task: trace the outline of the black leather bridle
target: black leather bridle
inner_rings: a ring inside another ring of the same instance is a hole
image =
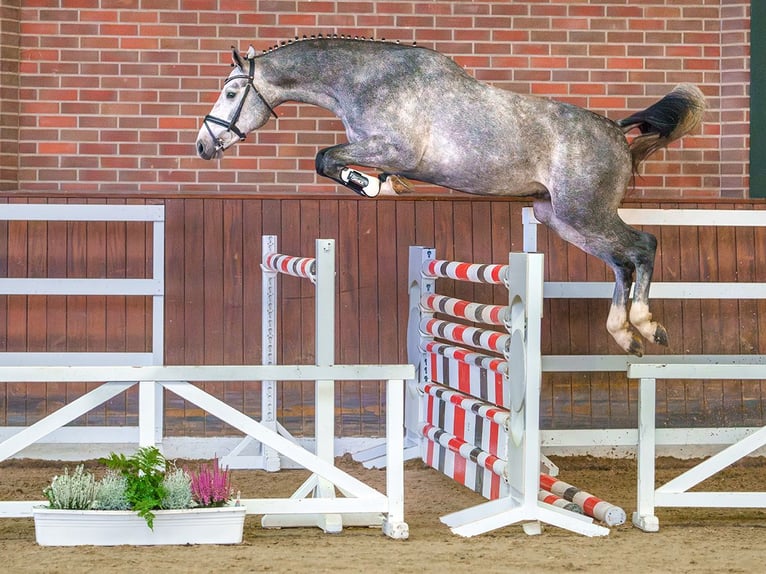
[[[276,119],[278,117],[274,110],[254,84],[254,80],[255,62],[253,58],[248,58],[249,68],[248,74],[239,74],[228,77],[223,86],[236,79],[246,79],[247,83],[236,110],[231,119],[225,120],[209,114],[204,117],[204,124],[216,144],[215,153],[226,148],[223,139],[219,136],[215,136],[208,122],[224,127],[228,132],[232,132],[239,137],[241,142],[246,139],[246,134],[239,129],[236,124],[239,118],[249,93],[251,89],[258,96],[269,111]]]

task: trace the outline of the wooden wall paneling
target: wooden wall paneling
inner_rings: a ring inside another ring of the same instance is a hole
[[[369,337],[365,337],[366,322],[369,318],[364,309],[378,310],[372,299],[373,293],[366,282],[370,274],[368,248],[377,246],[377,235],[373,233],[369,212],[377,207],[374,201],[356,201],[341,201],[339,205],[337,235],[322,238],[336,238],[336,281],[337,299],[335,312],[336,330],[336,362],[354,364],[362,361],[362,356],[369,356]],[[342,436],[350,436],[362,431],[362,412],[364,408],[362,397],[362,383],[358,381],[344,381],[336,383],[335,401],[338,406],[335,430]]]
[[[453,206],[451,242],[454,250],[454,260],[458,261],[469,262],[487,263],[486,261],[474,261],[474,244],[476,229],[473,222],[472,203],[467,201],[456,201]],[[454,296],[461,299],[472,301],[477,301],[475,293],[478,284],[461,281],[452,281],[454,285]],[[444,258],[440,254],[438,258]]]
[[[86,348],[88,352],[104,352],[106,348],[106,296],[86,296]],[[86,274],[88,278],[104,277],[106,270],[106,222],[87,222],[86,227]],[[100,425],[105,425],[106,406],[103,404],[90,411],[86,416],[89,424]],[[100,383],[89,383],[85,385],[88,391],[97,387]]]
[[[27,276],[28,254],[27,234],[28,222],[22,221],[12,221],[7,224],[9,228],[8,251],[8,277],[23,277]],[[15,295],[8,297],[8,308],[7,341],[8,351],[25,351],[27,342],[27,297]]]
[[[589,345],[589,334],[593,329],[593,324],[598,318],[588,316],[588,300],[583,299],[569,300],[569,310],[566,319],[570,336],[570,353],[575,354],[587,354]],[[592,373],[571,373],[572,419],[575,428],[588,428],[591,424],[591,417],[594,411],[592,391]],[[565,256],[567,260],[567,280],[576,281],[587,281],[588,256],[582,250],[567,243],[565,249]]]
[[[44,323],[45,351],[50,352],[65,352],[67,348],[67,308],[65,296],[51,296],[46,298],[46,314]],[[65,278],[67,274],[67,221],[49,221],[47,227],[45,252],[47,277],[56,278]],[[46,415],[66,405],[66,394],[67,384],[60,382],[45,383],[46,401]],[[52,201],[48,203],[61,203]]]
[[[701,354],[703,350],[703,338],[702,301],[698,299],[680,301],[681,330],[670,337],[670,352],[677,354]],[[699,243],[699,228],[684,226],[678,228],[678,244],[676,250],[679,263],[677,280],[683,282],[703,281],[701,262],[702,248]],[[684,381],[684,409],[691,424],[699,424],[699,419],[705,408],[705,391],[702,381]],[[663,261],[667,261],[671,255],[671,250],[666,246],[663,250]],[[666,427],[671,422],[665,418],[657,421]],[[664,389],[669,381],[665,381],[659,389]]]
[[[735,354],[741,352],[740,339],[739,301],[735,300],[720,300],[720,333],[724,335],[720,338],[721,352]],[[736,234],[735,227],[722,227],[717,229],[718,234],[717,243],[718,247],[719,275],[719,281],[738,281]],[[727,424],[740,425],[743,418],[743,388],[742,381],[729,380],[721,382],[722,409],[723,421]],[[721,205],[722,209],[733,209],[734,205]]]
[[[386,309],[386,292],[379,284],[379,259],[395,258],[395,240],[396,221],[390,221],[391,210],[386,210],[391,227],[381,226],[377,216],[385,206],[375,201],[361,200],[353,203],[357,206],[356,245],[356,264],[358,271],[358,286],[357,305],[359,321],[355,333],[358,340],[359,362],[365,364],[381,363],[383,341],[379,330],[387,323],[396,322],[392,313]],[[349,383],[347,396],[345,385],[341,385],[340,403],[342,407],[341,411],[348,420],[342,422],[340,431],[342,436],[351,436],[355,431],[361,436],[380,436],[380,422],[383,405],[380,399],[380,384],[375,381],[361,381]],[[341,317],[345,332],[351,331],[345,317]]]
[[[87,352],[87,296],[66,296],[66,328],[67,352]],[[87,222],[67,222],[67,278],[82,278],[87,277]],[[87,386],[83,383],[66,383],[67,393],[66,400],[69,404],[85,392]],[[72,422],[77,425],[86,425],[87,417],[83,416]]]
[[[754,229],[754,258],[755,276],[758,281],[766,281],[766,228],[760,228]],[[757,353],[766,353],[766,300],[758,300],[755,305],[757,314],[756,322],[757,338],[758,342]],[[754,392],[761,397],[758,406],[755,410],[755,414],[756,420],[766,420],[766,414],[764,411],[764,400],[766,400],[766,382],[762,381],[758,381],[758,389]]]
[[[204,365],[205,320],[204,259],[205,252],[204,221],[205,201],[200,199],[185,200],[183,240],[184,265],[183,269],[184,279],[184,363],[190,365]],[[184,416],[181,426],[184,435],[199,436],[204,435],[205,425],[205,414],[204,410],[184,400]]]
[[[521,202],[407,199],[371,201],[343,199],[166,199],[166,363],[183,364],[260,362],[260,234],[276,231],[282,253],[313,257],[315,238],[335,237],[338,249],[337,361],[370,363],[406,360],[406,320],[409,305],[406,280],[408,246],[416,244],[434,245],[440,258],[502,264],[510,247],[521,246]],[[140,223],[22,223],[0,224],[0,269],[12,275],[142,277],[151,274],[151,226]],[[112,350],[148,351],[151,334],[151,298],[11,297],[1,309],[0,349],[57,351]],[[761,229],[646,228],[660,237],[655,281],[763,281],[766,274],[766,234]],[[720,302],[654,300],[651,311],[670,331],[672,353],[761,352],[762,333],[766,332],[766,304],[760,301]],[[636,389],[619,374],[547,374],[544,378],[542,413],[545,428],[631,426],[634,416]],[[737,381],[689,381],[658,386],[659,425],[759,424],[763,419],[763,384]],[[603,328],[608,300],[545,301],[543,353],[619,353]],[[314,363],[314,287],[302,280],[280,275],[280,362]],[[357,381],[337,385],[338,431],[341,435],[380,436],[385,409],[382,385]],[[43,386],[19,385],[0,388],[0,424],[25,424],[81,395],[84,385],[49,383]],[[548,280],[612,280],[611,273],[599,260],[582,254],[543,227],[539,232]],[[287,382],[281,386],[281,419],[296,435],[313,433],[313,383]],[[228,434],[230,429],[170,394],[167,399],[166,431],[172,435]],[[236,407],[256,416],[260,413],[260,383],[228,384],[211,382],[208,387]],[[134,424],[137,417],[137,392],[113,399],[87,421]],[[506,289],[439,282],[438,291],[469,299],[505,303]],[[661,354],[663,350],[648,344],[647,351]],[[665,202],[663,208],[679,207]]]
[[[520,212],[517,219],[513,219],[510,207],[515,204],[505,201],[492,201],[489,205],[490,213],[489,215],[491,262],[507,264],[508,253],[512,251],[522,251],[522,243],[514,244],[512,237],[512,228],[521,230],[522,226]],[[504,285],[491,286],[491,295],[488,301],[495,304],[508,305],[508,291]],[[522,234],[518,233],[519,239]]]
[[[125,251],[123,276],[131,278],[145,278],[153,276],[153,224],[144,222],[124,222],[123,227],[122,249]],[[124,350],[132,352],[150,352],[152,347],[152,302],[151,297],[126,297],[124,302],[125,326]],[[168,263],[167,247],[165,251],[166,297],[167,297],[169,281],[167,276],[175,272]],[[166,246],[169,238],[167,231],[167,209],[166,212]],[[167,300],[164,312],[168,312]]]
[[[413,219],[411,225],[414,235],[414,239],[412,245],[427,247],[434,247],[435,229],[434,206],[434,201],[416,201],[413,201],[414,212]],[[397,236],[401,230],[397,228]],[[407,249],[407,257],[409,251]]]
[[[26,296],[7,296],[8,303],[7,310],[7,350],[15,352],[22,351],[26,348]],[[8,255],[8,277],[22,277],[26,274],[27,260],[26,232],[27,228],[27,222],[9,222]],[[6,399],[8,412],[7,424],[13,426],[19,425],[23,426],[31,423],[26,413],[27,385],[23,383],[6,383],[7,395]]]
[[[755,236],[755,228],[735,228],[736,260],[736,281],[751,282],[757,281],[755,262],[756,253]],[[739,353],[758,353],[757,300],[739,300],[738,305],[738,341]],[[746,426],[759,426],[763,424],[760,409],[762,397],[761,392],[761,381],[744,380],[739,382],[741,393],[741,403],[739,424]],[[742,209],[742,205],[734,208]]]
[[[628,417],[627,382],[618,385],[611,373],[603,372],[587,373],[583,382],[588,381],[590,389],[590,402],[591,406],[590,425],[596,428],[606,428],[619,426],[617,421],[625,421]],[[610,335],[606,334],[605,321],[611,301],[600,299],[588,299],[582,301],[582,308],[585,314],[582,320],[583,333],[587,338],[585,343],[588,354],[608,354],[614,352]],[[585,256],[585,276],[587,281],[613,281],[613,272],[600,260],[591,256]]]
[[[658,247],[655,265],[654,281],[661,282],[680,281],[682,260],[681,258],[679,228],[666,226],[645,226],[644,230],[653,234],[658,239]],[[669,339],[669,347],[674,353],[684,354],[677,347],[683,340],[683,327],[682,304],[681,300],[671,300],[651,299],[650,308],[654,318],[666,327]],[[687,386],[687,381],[666,381],[659,386],[658,400],[662,405],[662,417],[670,425],[686,420],[687,416],[685,399]],[[646,343],[647,352],[654,354],[662,354],[667,351],[662,346]],[[647,207],[654,208],[660,207],[653,204]]]
[[[184,242],[185,230],[185,200],[177,199],[165,200],[165,243],[164,254],[165,260],[164,343],[164,360],[166,364],[173,365],[186,364],[185,310],[185,254],[186,250]],[[165,414],[164,431],[166,435],[183,435],[183,418],[185,411],[185,401],[173,393],[165,392],[164,397]]]
[[[127,348],[127,297],[121,296],[110,296],[105,299],[105,352],[125,352]],[[105,276],[109,278],[127,278],[127,222],[107,222],[105,227],[106,249]],[[105,403],[105,423],[109,425],[124,425],[127,413],[125,393],[121,393]],[[126,202],[110,200],[109,204],[124,204]]]
[[[410,245],[417,245],[416,212],[416,202],[412,201],[398,200],[396,204],[396,277],[388,279],[396,284],[397,302],[397,316],[399,320],[398,345],[398,351],[395,362],[400,363],[409,363],[409,358],[407,354],[407,329],[409,321],[410,302],[409,283],[408,285]]]
[[[107,222],[105,231],[106,247],[105,277],[123,279],[128,277],[127,272],[127,239],[128,227],[126,222]],[[105,350],[109,352],[124,352],[127,348],[127,302],[124,296],[114,296],[106,298],[106,329]],[[118,204],[123,205],[124,201],[119,202],[109,201],[110,205]]]
[[[455,252],[455,226],[453,214],[455,208],[455,202],[449,201],[435,201],[433,205],[434,213],[434,246],[436,249],[436,256],[440,259],[457,259]],[[436,289],[441,293],[442,289]]]
[[[543,379],[550,385],[552,401],[550,409],[551,419],[547,422],[551,428],[571,428],[574,420],[574,404],[572,375],[566,373],[550,373]],[[561,299],[549,300],[548,308],[550,344],[549,353],[554,354],[571,354],[570,342],[571,336],[568,319],[570,310],[569,301]],[[548,281],[565,281],[569,277],[567,257],[567,244],[552,231],[547,229],[545,234],[539,233],[538,243],[541,237],[546,237],[546,243],[539,243],[545,256],[545,265]]]
[[[153,277],[153,224],[144,222],[124,222],[124,277],[141,278]],[[153,306],[152,297],[126,297],[124,301],[125,327],[124,350],[128,352],[150,352],[153,344]],[[138,425],[138,388],[134,387],[119,396],[124,400],[125,425]],[[169,307],[167,301],[168,286],[172,283],[167,278],[174,273],[168,263],[168,253],[165,252],[165,288],[166,298],[164,312],[165,337],[163,342],[163,352],[167,353],[167,342],[168,330],[175,330],[175,323],[171,324],[168,320]],[[129,200],[125,203],[143,205],[148,203],[142,200]],[[167,209],[166,212],[166,238],[165,249],[167,252]],[[166,402],[172,393],[164,392]],[[183,304],[177,299],[177,305],[182,310]],[[179,317],[176,309],[173,313],[174,318]],[[183,275],[178,272],[174,274],[179,278]],[[182,341],[175,346],[184,346]],[[165,353],[165,362],[170,364]],[[184,251],[179,249],[180,255]],[[177,287],[174,293],[178,293]]]
[[[736,260],[736,281],[753,282],[758,281],[755,264],[756,251],[755,228],[735,228]],[[738,327],[739,339],[739,353],[759,353],[757,314],[757,300],[740,300],[738,306],[739,323]],[[740,209],[744,206],[734,206]]]
[[[232,365],[243,364],[244,354],[243,344],[244,334],[244,272],[243,268],[244,246],[243,205],[242,200],[223,200],[222,211],[223,238],[222,259],[222,305],[223,309],[222,330],[222,349],[221,360],[223,364]],[[223,382],[222,400],[241,412],[244,408],[244,382]],[[227,435],[236,434],[230,426],[224,425]]]
[[[203,364],[220,364],[223,360],[224,303],[223,298],[224,288],[224,258],[229,256],[224,250],[223,202],[218,199],[205,199],[203,206],[203,290],[204,296],[202,309],[204,326],[204,339]],[[206,436],[220,434],[223,428],[223,422],[206,412],[204,416]],[[204,390],[219,399],[223,399],[224,383],[220,381],[208,381],[202,384]]]
[[[45,350],[45,336],[46,296],[28,296],[26,300],[26,341],[25,350],[41,352]],[[46,277],[46,263],[45,250],[47,241],[46,236],[47,231],[45,222],[27,222],[27,277]],[[29,383],[26,388],[26,399],[25,403],[26,417],[28,423],[39,420],[45,416],[46,406],[45,402],[46,394],[46,385],[42,383]]]
[[[300,291],[299,303],[301,310],[300,336],[301,354],[306,362],[314,363],[316,359],[315,334],[315,303],[316,289],[310,282],[304,279],[298,280]],[[319,200],[313,199],[299,201],[299,225],[298,230],[300,241],[298,250],[290,253],[303,256],[312,257],[316,255],[316,240],[319,236]],[[313,381],[297,383],[300,393],[300,400],[298,407],[302,435],[312,436],[315,432],[315,385]]]
[[[313,342],[313,292],[304,294],[302,284],[305,280],[280,274],[277,280],[280,286],[278,320],[281,355],[280,364],[314,363]],[[314,247],[311,243],[306,251],[301,242],[302,226],[307,223],[308,217],[304,220],[300,202],[293,200],[283,200],[281,207],[281,230],[278,236],[280,253],[309,257],[314,254]],[[302,383],[295,381],[286,381],[281,384],[280,413],[279,418],[290,432],[303,434],[303,400]],[[311,297],[311,301],[304,303],[303,297]],[[307,346],[305,352],[304,342]],[[310,329],[307,334],[305,329]]]
[[[493,248],[493,233],[491,217],[491,203],[486,201],[479,202],[469,202],[470,212],[470,220],[472,240],[471,251],[466,260],[470,262],[483,263],[507,263],[507,250],[504,257],[494,257]],[[484,303],[491,303],[493,295],[493,285],[477,283],[473,285],[471,300]]]
[[[406,338],[409,304],[408,272],[409,268],[409,246],[416,244],[416,203],[408,200],[384,202],[378,212],[378,253],[387,253],[383,258],[370,253],[370,258],[374,260],[376,277],[370,280],[376,285],[379,317],[376,328],[373,332],[378,343],[380,361],[384,363],[396,363],[406,360]],[[364,393],[365,413],[374,413],[378,419],[375,423],[377,436],[385,436],[385,415],[387,407],[385,399],[385,385],[374,382],[368,384],[370,393]],[[377,408],[372,408],[366,404],[375,401],[381,406]]]
[[[9,251],[8,236],[8,221],[0,221],[0,277],[8,277],[8,271]],[[9,299],[7,296],[0,294],[0,352],[7,351],[8,321],[8,307]],[[0,425],[5,426],[9,424],[8,419],[9,415],[8,402],[9,384],[0,381]],[[0,208],[8,201],[6,200],[0,200]]]
[[[700,249],[700,263],[701,281],[719,281],[719,264],[717,260],[718,246],[718,234],[716,228],[699,227],[699,246],[689,245],[682,246],[682,249]],[[720,301],[716,300],[702,300],[701,305],[702,333],[702,353],[711,353],[720,352],[722,335],[720,331],[721,322]],[[716,426],[721,421],[723,404],[723,387],[720,381],[711,380],[702,382],[704,408],[703,413],[705,420]]]
[[[436,251],[436,257],[440,259],[449,260],[457,260],[455,253],[455,241],[453,217],[454,202],[442,201],[434,201],[434,241],[432,246]],[[436,280],[436,292],[450,296],[456,296],[455,285],[457,282],[452,281]]]

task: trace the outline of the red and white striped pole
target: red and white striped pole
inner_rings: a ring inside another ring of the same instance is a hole
[[[623,524],[626,519],[625,511],[621,508],[617,506],[598,498],[593,495],[567,483],[543,473],[540,474],[540,488],[548,491],[568,501],[578,504],[582,509],[585,514],[601,521],[610,526],[615,526]]]

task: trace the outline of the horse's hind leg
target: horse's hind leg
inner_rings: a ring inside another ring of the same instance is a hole
[[[575,221],[570,221],[556,215],[549,201],[536,201],[534,205],[535,216],[553,229],[564,239],[606,262],[613,270],[615,277],[615,288],[606,325],[607,329],[621,348],[630,353],[639,356],[643,355],[643,343],[631,325],[643,336],[653,342],[664,345],[668,344],[667,332],[663,326],[653,320],[648,305],[648,294],[652,276],[657,240],[650,234],[631,228],[620,219],[616,212],[612,215],[602,213],[597,217],[584,220],[574,217]],[[628,297],[634,271],[636,276],[635,290],[629,316],[627,306]]]

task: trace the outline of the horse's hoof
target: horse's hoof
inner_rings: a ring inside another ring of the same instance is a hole
[[[662,325],[658,324],[654,334],[654,343],[667,347],[669,346],[668,334],[665,328]]]
[[[389,175],[385,178],[385,182],[390,186],[390,188],[393,192],[398,195],[411,193],[415,191],[413,186],[411,185],[409,181],[402,177],[397,175]]]
[[[631,354],[637,357],[642,357],[644,353],[644,347],[643,343],[640,338],[634,336],[631,341],[626,351]]]

